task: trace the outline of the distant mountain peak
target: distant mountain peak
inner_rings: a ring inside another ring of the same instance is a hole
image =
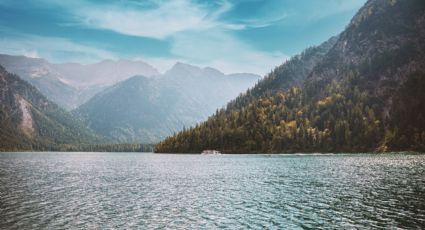
[[[198,72],[202,69],[196,66],[185,63],[180,62],[176,62],[171,69],[166,72],[181,71]]]
[[[224,75],[224,73],[214,68],[210,67],[206,67],[202,69],[203,71],[204,72],[209,74],[220,75]]]

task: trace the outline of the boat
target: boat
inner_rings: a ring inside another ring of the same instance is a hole
[[[220,151],[216,150],[203,150],[201,154],[202,155],[221,155],[222,153]]]

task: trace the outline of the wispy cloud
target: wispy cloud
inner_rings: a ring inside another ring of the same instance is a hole
[[[102,1],[76,0],[69,1],[53,0],[24,0],[20,1],[8,0],[0,0],[0,6],[6,13],[0,16],[0,52],[46,58],[54,62],[72,61],[77,62],[93,62],[103,59],[132,58],[140,58],[157,66],[163,72],[177,61],[198,65],[215,67],[226,73],[235,72],[251,72],[263,75],[289,57],[282,50],[293,53],[298,52],[306,45],[317,44],[312,42],[309,32],[314,21],[358,8],[366,0],[325,0],[321,1],[311,0],[302,1],[262,0],[239,1],[229,0],[203,1],[191,0],[139,0]],[[291,49],[284,48],[295,43],[284,43],[298,38],[308,40]],[[290,28],[279,27],[279,25],[290,24]],[[11,32],[14,28],[19,33]]]
[[[93,28],[110,30],[127,35],[169,40],[171,44],[171,53],[174,57],[162,58],[154,58],[144,57],[144,59],[158,65],[159,70],[165,71],[161,66],[169,66],[172,61],[176,60],[204,66],[213,66],[225,72],[252,72],[260,74],[265,74],[275,65],[279,64],[288,57],[284,54],[277,52],[270,53],[257,50],[232,35],[231,31],[244,29],[248,26],[255,27],[260,27],[278,20],[282,20],[287,15],[256,21],[252,20],[241,23],[231,23],[220,20],[221,16],[233,8],[233,4],[225,0],[219,2],[213,7],[204,5],[187,0],[176,0],[174,1],[153,1],[153,6],[140,8],[136,7],[127,8],[121,5],[112,4],[98,5],[82,4],[72,12],[81,25]]]
[[[115,57],[113,54],[107,51],[80,44],[63,38],[28,35],[24,35],[20,37],[8,38],[0,38],[0,50],[4,53],[15,55],[22,55],[30,57],[41,57],[58,62],[73,61],[77,61],[84,63],[97,61],[103,59],[114,59]]]
[[[153,1],[151,7],[129,7],[124,4],[90,4],[86,2],[75,1],[71,2],[59,2],[60,5],[68,8],[81,25],[93,28],[109,30],[128,35],[164,39],[178,32],[187,31],[197,31],[210,29],[219,26],[223,26],[223,28],[233,28],[216,20],[220,15],[230,9],[232,6],[229,2],[223,1],[220,7],[212,9],[202,5],[186,0],[175,0],[173,1]]]

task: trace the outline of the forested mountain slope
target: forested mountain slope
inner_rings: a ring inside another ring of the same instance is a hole
[[[53,149],[57,146],[65,144],[78,144],[93,143],[99,140],[96,136],[70,114],[53,103],[44,96],[34,87],[16,75],[9,73],[0,65],[0,150],[48,150]]]
[[[199,152],[205,149],[215,149],[230,153],[271,152],[344,152],[404,150],[425,150],[425,2],[421,0],[369,0],[358,12],[347,27],[338,37],[333,46],[316,62],[305,63],[311,67],[299,65],[292,71],[278,71],[291,69],[293,59],[280,66],[254,88],[228,105],[227,109],[218,112],[203,123],[166,139],[156,146],[156,152]]]

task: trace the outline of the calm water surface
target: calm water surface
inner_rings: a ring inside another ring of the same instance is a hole
[[[140,154],[132,153],[0,153],[0,229],[54,229],[71,228],[76,229],[137,228],[147,229],[160,228],[184,229],[249,228],[257,229],[362,228],[395,228],[418,229],[425,228],[425,155],[339,155],[317,156],[294,155],[290,156],[274,155],[224,155],[220,156]]]

